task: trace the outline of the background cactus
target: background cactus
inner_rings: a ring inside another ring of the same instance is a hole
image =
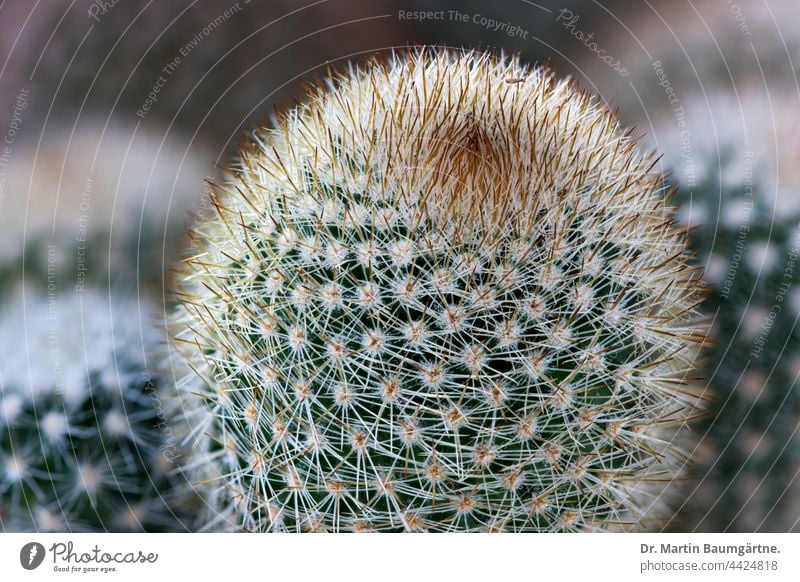
[[[59,290],[71,291],[75,287],[90,286],[127,290],[136,286],[152,295],[163,294],[163,274],[179,253],[191,213],[201,204],[203,180],[213,174],[212,156],[199,147],[188,148],[172,137],[121,124],[85,123],[78,127],[51,131],[41,144],[20,139],[15,145],[5,172],[0,206],[0,294],[13,291],[24,283],[43,287],[54,281]]]
[[[798,150],[795,93],[776,90],[768,96],[743,87],[737,95],[711,88],[702,94],[685,96],[686,126],[681,129],[672,117],[657,121],[653,138],[680,187],[681,219],[693,227],[692,246],[704,268],[712,292],[705,308],[714,321],[716,344],[708,359],[706,374],[718,400],[704,425],[695,490],[672,525],[703,531],[799,531],[797,504],[800,497],[800,383],[800,334],[796,322],[800,311],[800,175],[797,170]]]
[[[667,505],[664,485],[678,476],[684,463],[678,428],[696,412],[697,397],[687,379],[705,331],[694,310],[699,298],[697,278],[683,256],[684,236],[670,224],[671,213],[651,158],[640,154],[608,109],[549,72],[485,54],[420,51],[352,70],[280,118],[278,129],[259,131],[216,196],[218,214],[196,226],[197,252],[180,271],[181,305],[172,321],[177,347],[197,374],[181,380],[185,393],[198,393],[186,414],[205,418],[190,466],[217,473],[203,480],[221,525],[249,530],[532,531],[638,528],[659,516]]]
[[[178,456],[162,402],[164,382],[147,358],[160,343],[160,334],[150,331],[153,314],[135,301],[117,299],[110,301],[94,291],[51,299],[41,296],[20,296],[6,303],[0,322],[0,339],[3,357],[0,361],[0,531],[149,531],[185,529],[175,513],[181,506],[169,506],[175,481],[173,457]]]

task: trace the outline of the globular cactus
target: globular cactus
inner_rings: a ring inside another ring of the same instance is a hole
[[[684,236],[672,227],[660,177],[606,108],[548,71],[480,53],[422,50],[352,70],[311,95],[309,102],[281,116],[278,128],[259,131],[216,196],[217,214],[196,226],[197,251],[178,272],[181,304],[172,321],[175,345],[197,375],[182,379],[182,388],[197,403],[186,412],[204,420],[190,465],[205,472],[201,482],[219,515],[211,527],[266,531],[565,531],[639,528],[655,521],[668,505],[665,484],[679,476],[685,460],[677,433],[699,404],[689,376],[705,331],[696,313],[698,278],[683,256]]]
[[[6,304],[0,323],[0,343],[4,357],[0,361],[0,531],[154,531],[183,529],[183,525],[166,501],[171,499],[177,455],[163,401],[165,380],[150,367],[145,354],[160,345],[160,334],[150,331],[152,313],[133,300],[109,300],[101,294],[89,291],[60,297],[21,296]]]
[[[691,245],[704,269],[711,293],[704,307],[714,322],[716,345],[709,353],[705,373],[717,401],[702,428],[697,478],[693,493],[672,525],[702,531],[799,531],[800,523],[796,500],[800,497],[800,381],[800,332],[796,323],[800,310],[800,179],[797,169],[798,147],[795,114],[796,96],[779,90],[763,96],[756,88],[742,87],[737,96],[718,89],[684,96],[685,125],[679,126],[673,118],[658,119],[652,136],[680,188],[676,201],[682,204],[678,217],[692,227]]]

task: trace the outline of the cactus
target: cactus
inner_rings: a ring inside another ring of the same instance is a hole
[[[800,176],[797,172],[797,124],[793,120],[796,97],[781,91],[761,96],[750,88],[733,95],[719,89],[685,97],[686,125],[682,129],[671,119],[658,120],[653,136],[680,186],[681,219],[693,227],[692,246],[705,270],[711,293],[704,307],[714,321],[716,344],[709,356],[705,372],[717,401],[704,425],[694,490],[673,525],[703,531],[800,531],[797,500],[800,495],[797,469],[800,464],[800,356],[797,318],[800,313],[800,197]]]
[[[174,481],[169,427],[162,404],[164,379],[150,368],[144,355],[160,344],[160,334],[149,331],[151,313],[132,300],[108,299],[94,291],[51,299],[40,296],[18,296],[5,307],[0,323],[3,358],[0,362],[0,531],[151,531],[184,529],[168,504]]]
[[[180,380],[198,424],[192,468],[196,468],[217,518],[208,527],[266,531],[570,531],[636,529],[657,523],[670,504],[666,484],[680,476],[685,460],[679,432],[701,403],[688,378],[706,330],[696,311],[699,278],[683,256],[684,236],[672,224],[660,177],[606,108],[547,70],[525,66],[516,59],[471,52],[421,50],[349,70],[279,119],[277,128],[259,131],[215,196],[217,215],[199,222],[193,235],[198,247],[177,274],[180,304],[171,322],[174,345],[195,373]]]
[[[199,148],[188,149],[177,139],[130,126],[111,124],[87,123],[76,129],[53,129],[42,144],[20,141],[9,156],[3,191],[6,195],[0,202],[0,294],[13,293],[22,281],[43,287],[56,279],[59,289],[97,285],[106,288],[110,284],[117,290],[134,286],[163,295],[163,272],[177,254],[188,223],[188,210],[197,208],[201,198],[199,191],[208,170]]]

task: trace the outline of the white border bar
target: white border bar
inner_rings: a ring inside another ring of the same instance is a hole
[[[0,534],[0,580],[95,580],[147,582],[156,580],[183,581],[211,580],[225,582],[307,582],[408,582],[484,580],[488,582],[531,581],[660,580],[800,580],[800,534],[350,534],[334,535],[316,534]],[[40,542],[47,552],[39,568],[27,572],[21,565],[20,551],[29,542]],[[742,548],[743,552],[708,553],[706,545]],[[146,559],[150,553],[158,555],[154,562],[117,564],[117,560]],[[84,573],[83,568],[98,568]]]

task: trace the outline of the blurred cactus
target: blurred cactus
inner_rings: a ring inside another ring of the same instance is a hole
[[[676,434],[698,403],[687,378],[704,333],[696,314],[697,278],[682,257],[683,237],[669,226],[670,212],[651,158],[641,155],[606,108],[547,71],[475,52],[447,54],[424,50],[351,70],[280,119],[278,129],[259,131],[215,199],[218,214],[197,226],[198,251],[179,272],[181,306],[173,320],[176,345],[198,375],[183,379],[183,389],[194,396],[199,438],[191,465],[217,474],[205,483],[209,498],[220,501],[217,526],[263,531],[377,530],[382,531],[566,531],[640,528],[656,522],[669,505],[665,485],[678,476],[685,460]]]
[[[34,531],[68,532],[85,531],[157,531],[186,529],[176,513],[182,509],[173,494],[176,447],[171,441],[170,426],[162,404],[165,382],[154,370],[146,355],[160,342],[159,334],[150,331],[152,312],[132,301],[105,299],[102,295],[89,291],[52,300],[41,296],[20,296],[6,303],[0,322],[0,341],[3,357],[0,361],[0,531]]]
[[[153,293],[161,293],[165,270],[179,254],[190,215],[200,205],[203,181],[213,169],[211,156],[206,157],[195,148],[189,150],[177,140],[133,127],[111,124],[105,126],[86,124],[75,130],[57,130],[38,146],[27,141],[16,144],[11,154],[4,182],[5,195],[0,210],[0,292],[10,292],[24,281],[43,287],[47,283],[55,283],[59,289],[97,285],[125,289],[138,286]]]
[[[686,97],[687,124],[681,129],[670,117],[657,122],[653,141],[665,155],[665,165],[672,167],[681,189],[677,200],[683,204],[678,216],[694,229],[691,243],[705,269],[712,293],[705,306],[714,323],[717,344],[710,354],[706,371],[711,388],[719,400],[703,428],[706,432],[700,447],[697,487],[673,526],[704,531],[800,531],[797,500],[800,496],[800,381],[800,331],[797,326],[800,304],[800,175],[797,170],[798,148],[797,95],[778,91],[766,96],[749,89],[734,95],[718,89]]]
[[[797,91],[798,60],[794,57],[800,50],[800,35],[794,23],[800,18],[800,4],[785,1],[754,3],[708,0],[694,0],[688,5],[667,0],[638,3],[626,3],[624,10],[612,7],[597,14],[591,25],[585,17],[586,32],[593,32],[599,47],[620,60],[630,74],[622,80],[600,59],[580,43],[564,44],[571,59],[563,65],[586,86],[590,87],[619,109],[621,120],[650,132],[650,121],[661,112],[670,112],[684,103],[682,98],[702,94],[711,87],[737,93],[745,87],[760,86],[761,91]]]

